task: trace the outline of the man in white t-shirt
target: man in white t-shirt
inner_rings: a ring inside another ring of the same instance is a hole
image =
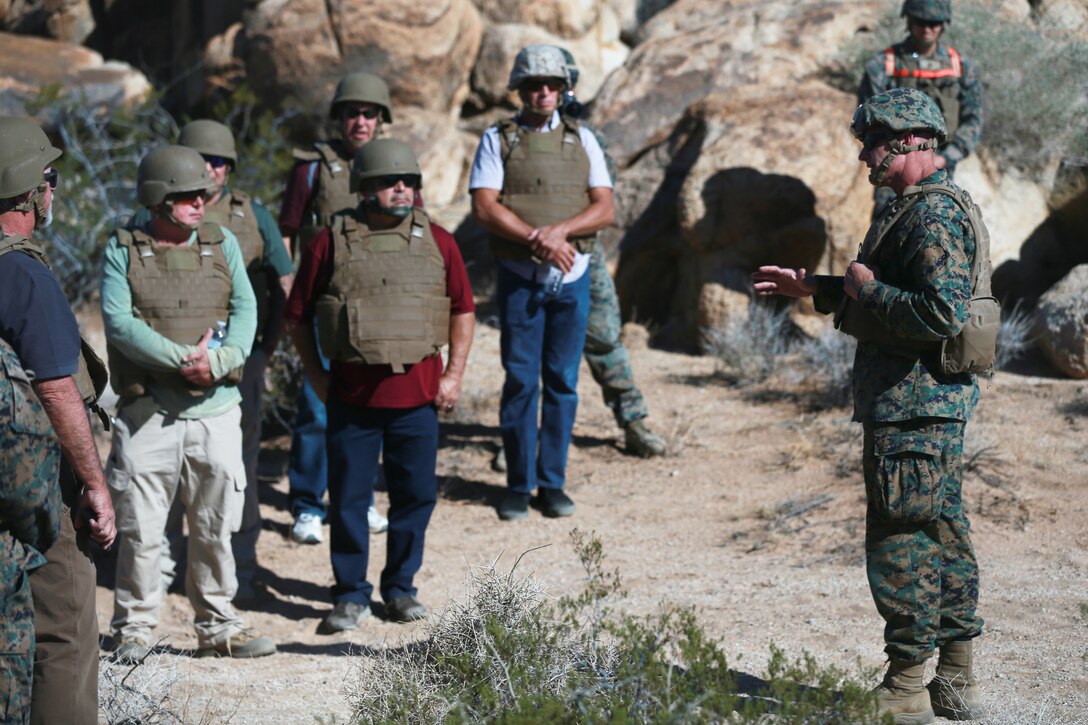
[[[546,517],[572,516],[575,505],[563,491],[567,454],[577,407],[577,377],[589,313],[589,279],[586,273],[596,233],[614,220],[612,183],[603,152],[592,132],[559,115],[560,98],[570,82],[565,57],[558,47],[533,44],[522,49],[516,57],[507,87],[517,91],[523,107],[519,115],[490,127],[483,136],[475,158],[470,181],[474,216],[492,237],[492,247],[499,264],[496,296],[501,320],[501,355],[506,374],[500,406],[500,426],[506,455],[508,491],[497,512],[502,520],[527,519],[531,491],[538,487],[537,504]],[[541,381],[544,393],[539,427],[537,409]]]

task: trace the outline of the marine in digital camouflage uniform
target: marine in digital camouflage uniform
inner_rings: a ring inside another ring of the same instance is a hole
[[[35,646],[33,604],[28,573],[47,563],[43,554],[57,540],[61,522],[60,490],[56,483],[59,472],[59,446],[49,422],[14,351],[9,344],[0,338],[0,455],[0,724],[29,723]]]
[[[937,167],[946,169],[951,177],[957,164],[972,153],[980,139],[984,122],[981,80],[978,65],[960,54],[955,48],[940,41],[944,26],[952,21],[951,0],[905,0],[900,14],[907,18],[908,36],[902,41],[873,56],[866,65],[857,93],[858,103],[864,103],[868,98],[896,87],[913,87],[925,93],[934,100],[943,113],[948,131],[947,139],[937,150]],[[878,187],[875,193],[875,212],[894,195],[885,187]]]
[[[961,496],[964,427],[978,400],[977,382],[970,373],[945,374],[939,360],[940,343],[959,335],[967,320],[977,233],[963,207],[949,194],[970,199],[949,181],[947,171],[936,169],[934,148],[943,140],[947,130],[936,104],[918,90],[903,88],[876,95],[858,109],[851,128],[864,145],[860,159],[869,166],[871,183],[892,187],[896,199],[880,210],[845,277],[805,275],[805,271],[762,266],[753,276],[758,294],[813,295],[817,311],[836,312],[837,326],[858,339],[853,378],[854,418],[864,426],[863,466],[867,498],[866,562],[869,582],[877,608],[886,622],[885,639],[891,666],[878,692],[882,709],[893,714],[897,723],[928,723],[936,713],[958,719],[978,715],[979,697],[973,675],[971,641],[982,632],[983,620],[977,615],[978,569]],[[939,677],[926,688],[922,683],[925,661],[940,647]]]

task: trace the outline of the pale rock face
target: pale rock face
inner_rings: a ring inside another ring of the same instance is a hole
[[[470,0],[437,0],[425,3],[340,3],[330,6],[322,0],[265,0],[246,18],[247,66],[250,80],[265,97],[282,102],[297,100],[306,108],[325,109],[339,78],[349,71],[366,70],[382,77],[391,89],[393,107],[415,106],[455,118],[469,92],[468,79],[480,45],[482,26],[481,18]]]
[[[1036,333],[1040,346],[1049,360],[1066,375],[1079,379],[1088,378],[1088,264],[1075,267],[1060,281],[1040,298],[1035,313]]]
[[[841,0],[731,0],[680,0],[653,17],[639,33],[644,39],[621,69],[610,76],[598,95],[595,116],[604,135],[615,140],[612,153],[622,167],[647,147],[664,139],[689,106],[712,93],[728,93],[739,87],[754,86],[771,90],[791,87],[821,68],[860,27],[872,24],[884,6],[881,2]]]
[[[1054,27],[1076,32],[1082,35],[1088,34],[1088,0],[1042,0],[1037,5],[1037,11],[1044,27]]]
[[[404,141],[415,151],[423,173],[423,194],[427,207],[443,207],[454,201],[460,189],[467,185],[468,172],[472,161],[471,152],[463,136],[445,113],[437,113],[412,107],[398,108],[394,123],[386,127],[383,136]]]
[[[116,61],[104,61],[101,55],[87,48],[59,41],[35,37],[0,33],[0,113],[14,115],[25,115],[24,102],[35,97],[43,86],[58,84],[68,90],[79,90],[90,104],[123,105],[144,99],[151,91],[150,83],[144,75],[127,64]]]
[[[475,4],[484,18],[494,23],[512,23],[535,26],[548,33],[561,38],[576,38],[585,34],[598,23],[602,10],[602,4],[596,0],[535,0],[531,3],[520,0],[476,0]]]
[[[819,273],[840,273],[855,253],[868,225],[872,191],[864,168],[856,159],[859,147],[846,126],[854,105],[852,96],[817,82],[809,82],[774,92],[750,88],[725,96],[714,96],[690,108],[675,134],[621,175],[620,224],[626,234],[617,278],[626,311],[637,309],[660,325],[664,344],[697,348],[706,305],[699,297],[709,281],[747,295],[750,271],[762,264],[796,267]],[[629,178],[633,188],[625,189]]]

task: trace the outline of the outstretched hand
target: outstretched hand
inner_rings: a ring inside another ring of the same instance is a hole
[[[754,282],[753,287],[758,295],[763,296],[778,294],[791,297],[805,297],[813,295],[816,290],[815,284],[807,280],[805,268],[798,269],[784,268],[769,265],[759,267],[751,276]]]

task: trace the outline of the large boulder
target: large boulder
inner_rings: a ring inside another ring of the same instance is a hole
[[[106,61],[95,51],[65,42],[36,37],[0,33],[0,113],[7,115],[26,115],[26,101],[33,100],[44,87],[55,85],[62,89],[79,93],[88,105],[123,105],[146,98],[152,88],[144,75],[127,64],[116,61]]]
[[[1083,35],[1088,33],[1088,0],[1038,0],[1032,3],[1040,19],[1040,24],[1047,27],[1051,27],[1074,31]]]
[[[320,116],[326,110],[337,80],[346,72],[365,69],[384,78],[390,87],[396,117],[396,107],[414,106],[456,119],[469,92],[469,76],[480,46],[482,27],[480,16],[470,0],[439,0],[423,3],[327,3],[322,0],[264,0],[247,16],[245,52],[249,81],[263,97],[279,106],[292,101]]]
[[[680,0],[651,18],[641,30],[642,41],[622,68],[608,78],[598,95],[594,115],[602,132],[611,142],[611,151],[622,168],[649,147],[666,139],[689,106],[709,95],[731,93],[739,87],[763,88],[772,93],[816,74],[860,28],[873,24],[885,5],[872,0]]]
[[[482,15],[491,23],[512,23],[535,26],[548,33],[563,38],[575,38],[584,35],[598,23],[603,12],[613,12],[612,8],[594,0],[535,0],[531,3],[520,0],[476,0],[476,5]]]
[[[32,2],[28,0],[0,0],[0,30],[43,35],[62,41],[80,44],[95,30],[95,23],[89,0],[53,0],[45,2]]]
[[[455,201],[467,184],[468,175],[477,138],[467,136],[444,114],[411,107],[398,109],[395,123],[386,128],[386,136],[406,142],[415,151],[423,173],[423,193],[428,209],[444,208]]]
[[[1078,265],[1040,298],[1035,311],[1035,321],[1036,333],[1039,344],[1048,359],[1060,370],[1071,377],[1079,379],[1088,378],[1088,265]]]
[[[846,124],[853,107],[852,96],[817,82],[809,82],[774,93],[758,87],[739,90],[728,96],[715,96],[693,106],[670,139],[623,173],[618,195],[624,232],[617,282],[626,312],[654,321],[660,344],[688,349],[699,347],[699,327],[706,323],[704,289],[709,282],[742,292],[749,288],[749,275],[758,265],[774,263],[826,273],[839,272],[853,256],[868,224],[872,193],[863,167],[855,161],[857,146]]]

